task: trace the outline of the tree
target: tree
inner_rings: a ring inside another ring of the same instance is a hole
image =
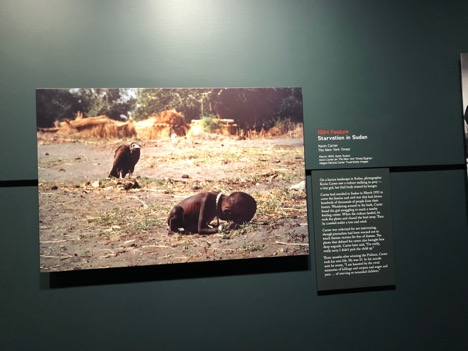
[[[66,118],[73,119],[75,118],[75,114],[79,111],[83,111],[86,107],[79,98],[68,90],[64,89],[38,89],[36,92],[36,110],[37,126],[45,128],[53,126],[55,120],[62,120]]]
[[[175,110],[183,114],[187,122],[193,119],[200,119],[207,116],[215,116],[222,119],[233,119],[243,129],[268,129],[280,120],[285,119],[295,122],[302,122],[302,96],[300,88],[227,88],[205,89],[108,89],[103,88],[95,89],[81,89],[46,89],[38,90],[37,94],[38,126],[44,127],[53,125],[54,120],[61,120],[65,118],[73,119],[77,112],[82,112],[85,117],[104,115],[117,120],[131,112],[136,120],[142,120],[166,110]]]
[[[147,119],[150,115],[160,113],[161,111],[174,109],[184,114],[187,121],[215,115],[217,118],[232,119],[243,129],[258,129],[271,127],[279,118],[288,119],[294,122],[302,121],[302,97],[300,88],[249,88],[183,89],[158,89],[140,89],[137,93],[137,100],[136,119]]]
[[[211,114],[211,111],[209,107],[209,96],[212,89],[168,89],[159,88],[155,89],[139,89],[137,93],[137,107],[135,113],[137,119],[145,119],[153,114],[157,114],[165,110],[175,110],[182,113],[188,121],[192,119],[197,119],[206,114]]]
[[[216,115],[220,118],[234,119],[241,129],[268,129],[274,125],[279,118],[287,118],[294,122],[302,122],[303,118],[302,113],[302,96],[300,88],[231,88],[227,89],[221,89],[213,91],[213,108]]]
[[[73,90],[88,107],[83,113],[88,117],[93,116],[105,115],[110,118],[120,120],[122,115],[128,117],[128,112],[132,111],[135,108],[136,98],[129,93],[129,89],[125,89],[121,88],[117,89],[101,88],[95,88],[91,89],[75,89]]]

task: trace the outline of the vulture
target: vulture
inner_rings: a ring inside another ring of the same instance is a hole
[[[134,170],[135,166],[138,161],[140,157],[140,151],[141,147],[137,143],[133,142],[128,145],[122,145],[117,148],[114,155],[114,160],[112,169],[110,172],[109,177],[124,178],[128,173],[130,178]]]

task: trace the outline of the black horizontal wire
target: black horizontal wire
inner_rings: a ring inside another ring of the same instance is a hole
[[[24,180],[0,180],[0,188],[3,187],[21,187],[38,186],[38,180],[36,179],[28,179]]]

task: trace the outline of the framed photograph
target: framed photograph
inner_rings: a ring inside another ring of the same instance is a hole
[[[193,89],[143,88],[64,88],[60,89],[36,89],[39,197],[40,271],[46,272],[258,258],[309,255],[304,158],[302,93],[300,88],[201,88]]]

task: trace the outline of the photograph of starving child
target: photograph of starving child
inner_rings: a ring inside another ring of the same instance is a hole
[[[305,255],[309,253],[304,159],[302,94],[300,88],[205,88],[193,89],[143,88],[69,88],[65,89],[36,89],[39,202],[40,270],[45,272],[227,260]]]

